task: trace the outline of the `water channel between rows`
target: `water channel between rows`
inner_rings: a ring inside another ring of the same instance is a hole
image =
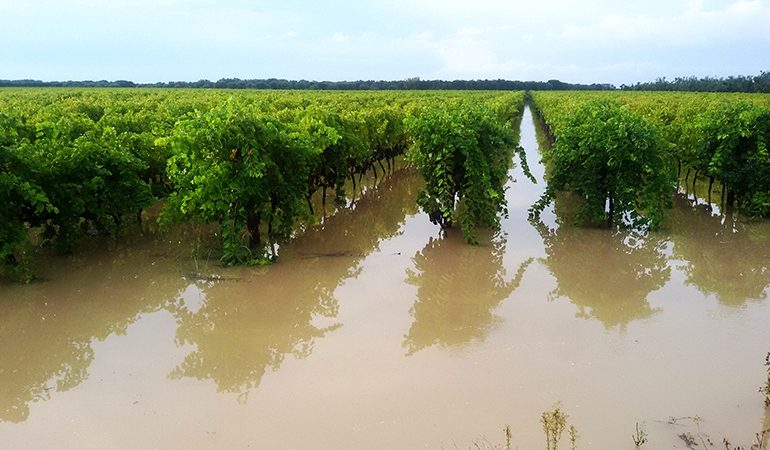
[[[263,448],[267,449],[418,448],[475,448],[504,443],[503,426],[511,425],[513,449],[545,449],[540,415],[558,402],[578,431],[578,449],[633,449],[632,435],[637,422],[646,428],[649,442],[643,449],[684,448],[683,434],[748,445],[758,431],[770,427],[770,414],[758,389],[767,378],[763,360],[770,347],[770,307],[766,300],[770,283],[770,223],[730,222],[679,196],[665,230],[645,236],[560,225],[552,210],[545,213],[541,224],[528,223],[526,211],[544,189],[535,124],[528,108],[522,122],[521,141],[539,184],[530,183],[515,167],[507,192],[509,212],[499,236],[479,246],[466,245],[456,232],[443,236],[414,205],[420,179],[411,169],[400,170],[364,193],[355,205],[306,230],[282,247],[279,263],[263,268],[224,268],[199,256],[191,257],[190,243],[150,235],[130,238],[107,249],[84,251],[68,257],[52,257],[42,270],[43,280],[27,286],[0,284],[0,448]],[[189,276],[200,271],[218,276]]]

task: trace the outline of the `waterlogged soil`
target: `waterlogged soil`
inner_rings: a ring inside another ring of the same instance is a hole
[[[636,423],[647,432],[646,449],[687,448],[687,443],[751,445],[759,431],[770,427],[770,414],[758,389],[768,377],[763,363],[770,346],[770,223],[747,223],[714,215],[702,200],[693,207],[693,195],[679,194],[665,230],[648,235],[573,228],[548,210],[539,224],[528,223],[526,209],[544,189],[535,124],[528,109],[522,122],[521,139],[539,184],[530,183],[516,168],[507,192],[510,213],[500,234],[469,247],[454,230],[444,235],[414,206],[420,179],[411,169],[400,170],[366,190],[351,206],[304,230],[280,248],[280,261],[266,268],[222,268],[210,254],[207,240],[195,245],[192,235],[137,234],[106,246],[45,260],[39,269],[42,280],[26,286],[0,283],[0,448],[258,448],[262,449],[423,448],[486,448],[505,445],[504,426],[510,425],[512,449],[546,448],[539,416],[558,404],[578,431],[578,449],[632,449]],[[561,448],[570,448],[565,431]]]

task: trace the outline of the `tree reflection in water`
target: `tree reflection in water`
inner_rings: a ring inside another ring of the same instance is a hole
[[[317,317],[334,317],[339,309],[336,300],[330,293],[334,287],[314,282],[319,268],[303,260],[302,264],[289,264],[272,267],[266,274],[247,281],[218,283],[203,289],[206,297],[201,309],[193,313],[181,304],[174,313],[180,323],[176,335],[179,343],[192,344],[196,347],[170,374],[171,378],[191,377],[202,380],[211,379],[215,381],[219,391],[243,394],[258,386],[267,369],[278,369],[288,353],[299,359],[310,355],[316,338],[322,337],[339,325],[317,326],[313,323]],[[341,268],[335,260],[324,267]],[[300,278],[296,276],[299,270],[308,276]]]
[[[483,341],[499,319],[494,314],[494,309],[518,287],[524,274],[532,259],[528,259],[521,264],[513,279],[506,281],[506,270],[503,264],[506,240],[502,235],[478,245],[467,245],[456,230],[450,229],[447,236],[437,239],[432,237],[425,247],[413,257],[414,269],[407,272],[407,282],[417,286],[417,299],[410,311],[414,320],[403,343],[409,355],[432,345],[448,347]]]
[[[174,312],[179,322],[177,339],[180,344],[192,344],[195,348],[171,374],[172,378],[212,379],[220,392],[237,393],[244,402],[250,391],[258,387],[268,369],[278,370],[288,354],[299,360],[310,355],[318,338],[323,337],[341,325],[333,322],[340,308],[334,292],[345,280],[358,276],[363,258],[378,249],[381,241],[399,234],[407,216],[416,213],[416,194],[420,181],[414,171],[405,169],[396,172],[365,192],[350,208],[340,210],[322,223],[307,229],[282,247],[279,261],[259,271],[244,269],[247,276],[239,281],[215,283],[203,289],[206,299],[199,311],[192,312],[180,303]]]
[[[749,223],[736,221],[732,215],[719,216],[713,215],[706,205],[691,206],[690,201],[684,194],[677,194],[674,199],[675,207],[669,215],[673,230],[674,257],[687,263],[681,268],[687,276],[686,283],[693,286],[706,295],[713,294],[723,305],[738,306],[745,304],[747,300],[763,300],[767,298],[767,289],[770,284],[770,222]]]
[[[542,237],[547,255],[543,262],[557,282],[557,287],[548,295],[552,299],[564,296],[579,308],[578,317],[598,319],[608,328],[619,327],[622,331],[630,321],[649,317],[659,310],[650,307],[647,298],[650,293],[664,286],[670,278],[671,271],[665,252],[666,242],[656,234],[561,225],[555,229],[550,229],[541,222],[535,222],[535,226]]]
[[[70,257],[55,257],[50,259],[44,273],[48,279],[27,286],[0,285],[0,412],[0,421],[23,422],[29,417],[31,403],[50,399],[52,393],[71,390],[87,379],[95,356],[93,344],[114,335],[120,335],[143,314],[160,310],[171,299],[179,295],[185,284],[181,277],[179,263],[173,254],[179,250],[165,241],[138,237],[139,242],[123,242],[114,250],[84,251]]]

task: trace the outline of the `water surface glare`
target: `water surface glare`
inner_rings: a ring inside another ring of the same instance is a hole
[[[539,184],[530,183],[515,167],[507,192],[510,215],[502,223],[503,232],[478,246],[465,245],[456,231],[443,236],[415,206],[420,179],[411,169],[400,170],[364,193],[352,206],[309,228],[281,247],[280,262],[264,268],[223,268],[191,251],[189,242],[150,235],[129,238],[107,249],[85,251],[69,257],[52,257],[41,270],[44,280],[28,286],[0,283],[0,448],[106,449],[177,448],[343,449],[472,448],[504,444],[503,426],[511,425],[513,448],[544,449],[540,415],[558,402],[578,431],[578,449],[634,449],[631,436],[637,422],[645,425],[651,449],[685,448],[681,435],[748,446],[760,430],[770,428],[770,413],[757,389],[767,380],[763,360],[770,347],[770,222],[750,223],[726,220],[678,195],[666,230],[645,236],[563,226],[550,209],[539,223],[528,223],[526,210],[544,189],[535,122],[528,108],[522,121],[521,141]]]

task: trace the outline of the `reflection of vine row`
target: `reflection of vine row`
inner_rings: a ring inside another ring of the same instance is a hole
[[[119,249],[87,257],[87,265],[76,262],[52,268],[50,281],[29,286],[5,285],[0,310],[4,325],[0,330],[0,369],[4,386],[0,393],[0,421],[21,422],[28,418],[31,403],[49,399],[53,393],[73,389],[87,379],[94,359],[93,342],[126,330],[141,314],[168,307],[179,320],[179,340],[197,344],[198,348],[171,375],[212,377],[224,391],[245,392],[248,386],[257,385],[266,367],[278,367],[287,353],[303,358],[312,352],[313,341],[334,329],[335,325],[314,327],[311,323],[314,317],[335,317],[339,308],[333,292],[344,279],[358,275],[358,263],[367,254],[377,249],[380,241],[396,234],[405,217],[416,212],[417,178],[412,170],[400,170],[370,189],[358,201],[355,209],[343,209],[322,224],[311,227],[286,246],[286,261],[269,268],[269,276],[260,277],[258,301],[254,301],[254,285],[234,280],[218,282],[213,277],[205,291],[209,301],[195,315],[185,308],[180,294],[186,287],[172,256],[186,256],[187,250],[170,248],[162,241],[122,243]],[[215,336],[206,335],[208,318],[216,325]],[[83,286],[92,286],[88,298],[77,294]],[[257,365],[247,364],[240,372],[241,357]],[[341,246],[345,249],[342,256],[326,256],[338,251]],[[262,354],[255,342],[265,342]],[[251,322],[237,320],[240,313]],[[297,271],[308,275],[296,278]],[[233,345],[226,349],[215,345]],[[248,301],[234,301],[235,296]],[[70,291],[75,297],[65,296]]]
[[[501,236],[479,246],[464,246],[453,233],[441,239],[431,239],[425,247],[413,257],[415,271],[409,270],[407,281],[418,287],[416,301],[411,310],[414,320],[403,344],[410,355],[424,348],[437,344],[443,346],[459,345],[474,341],[482,341],[488,331],[495,323],[494,309],[519,286],[526,270],[532,262],[532,257],[521,263],[513,279],[506,281],[503,260],[505,249],[505,239]]]
[[[29,417],[31,403],[49,399],[53,393],[71,390],[86,380],[95,357],[93,343],[115,334],[124,334],[129,325],[135,322],[140,315],[162,309],[167,300],[176,297],[185,287],[178,271],[176,259],[167,255],[173,250],[166,242],[133,242],[107,252],[96,252],[81,260],[52,260],[47,272],[52,280],[27,286],[4,285],[0,303],[0,316],[3,320],[0,330],[0,375],[3,384],[0,390],[0,421],[21,422]],[[82,293],[88,285],[87,295]]]
[[[377,250],[381,241],[397,235],[406,217],[416,212],[416,198],[419,180],[413,170],[405,169],[396,172],[362,194],[353,207],[342,209],[322,223],[309,227],[284,245],[281,261],[263,269],[264,273],[241,279],[237,282],[224,282],[201,288],[207,299],[198,311],[192,312],[180,303],[172,310],[179,323],[177,338],[180,343],[193,345],[195,349],[170,373],[173,378],[213,379],[220,391],[236,393],[244,397],[258,386],[267,371],[279,368],[288,354],[298,359],[310,356],[316,341],[340,326],[333,322],[340,308],[334,293],[336,288],[347,279],[358,276],[361,261],[370,253]],[[328,325],[318,325],[319,319]]]
[[[671,270],[665,252],[665,242],[651,234],[643,235],[633,232],[618,231],[608,234],[603,230],[572,227],[564,225],[552,231],[541,222],[532,222],[543,239],[547,256],[543,261],[555,278],[557,285],[550,297],[566,297],[579,308],[579,316],[596,318],[607,327],[624,327],[631,320],[647,318],[658,311],[651,308],[647,300],[649,293],[664,286],[670,277]]]
[[[770,284],[770,249],[766,243],[769,236],[767,227],[761,227],[736,221],[729,215],[722,217],[712,215],[709,209],[702,205],[694,208],[690,206],[686,196],[679,194],[674,196],[675,207],[669,216],[674,233],[672,235],[674,257],[687,262],[680,268],[687,275],[687,283],[693,285],[705,294],[714,294],[720,302],[733,306],[741,305],[749,299],[765,299],[767,295],[766,289]]]

